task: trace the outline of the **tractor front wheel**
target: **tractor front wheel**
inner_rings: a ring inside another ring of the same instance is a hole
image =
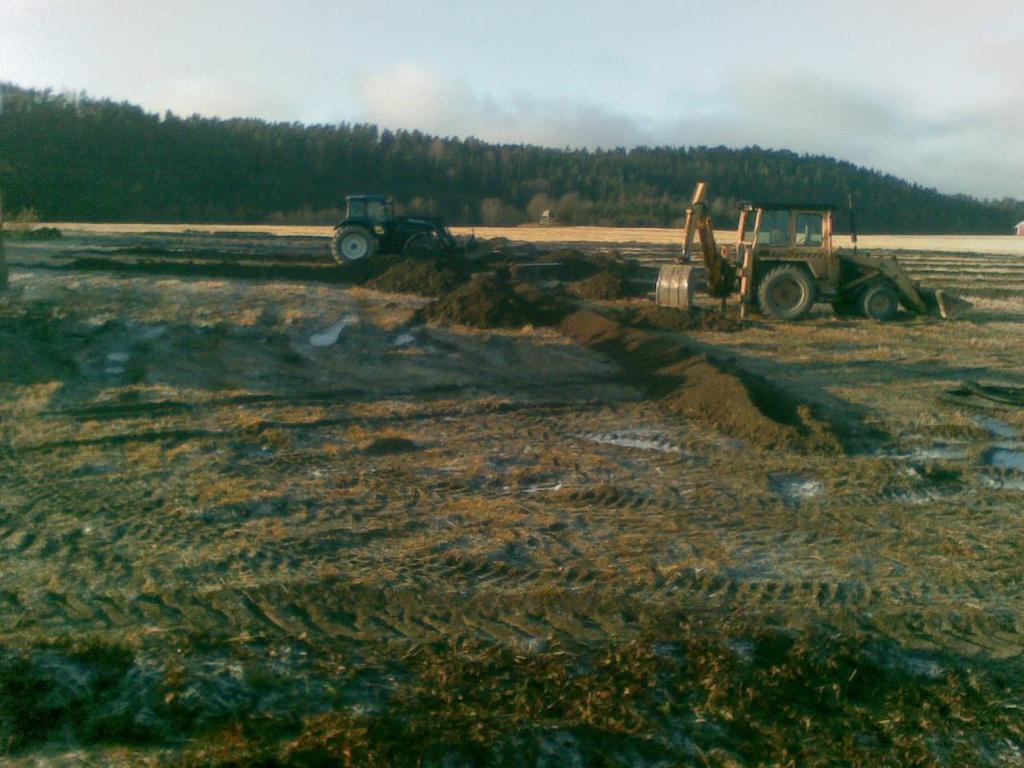
[[[862,288],[858,295],[857,306],[861,313],[867,318],[881,322],[893,319],[898,312],[900,304],[899,294],[887,281],[874,281]]]
[[[762,312],[766,315],[780,320],[793,321],[801,319],[809,313],[815,302],[817,295],[816,285],[810,274],[799,266],[791,265],[783,265],[774,268],[763,278],[758,288],[758,299]]]
[[[332,256],[337,263],[343,263],[361,260],[371,257],[377,251],[377,242],[374,236],[364,227],[350,226],[336,232],[332,241],[331,248]]]

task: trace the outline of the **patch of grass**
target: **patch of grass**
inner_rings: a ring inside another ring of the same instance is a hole
[[[675,764],[735,765],[739,764],[883,766],[977,764],[980,746],[1022,736],[1015,713],[998,702],[1021,695],[1020,678],[1008,670],[969,670],[935,664],[940,674],[923,675],[903,663],[896,648],[867,644],[863,638],[839,638],[819,632],[800,637],[756,628],[736,635],[686,624],[659,641],[649,638],[591,651],[552,647],[539,655],[463,642],[416,648],[401,660],[409,683],[397,689],[383,711],[371,714],[346,708],[306,717],[295,738],[268,737],[260,728],[233,728],[215,735],[181,759],[180,765],[279,763],[309,765],[533,765],[546,755],[551,764],[631,765],[643,760]]]

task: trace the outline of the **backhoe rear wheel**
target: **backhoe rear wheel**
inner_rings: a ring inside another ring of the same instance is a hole
[[[331,245],[331,252],[334,259],[339,264],[366,259],[370,257],[376,252],[377,242],[373,234],[364,227],[354,226],[349,226],[335,233]]]
[[[793,321],[801,319],[809,313],[815,302],[817,295],[816,283],[807,271],[797,265],[781,265],[773,269],[762,279],[758,288],[758,299],[762,312],[767,316],[782,320]]]
[[[898,312],[900,304],[899,294],[891,284],[882,280],[877,280],[869,283],[862,288],[858,294],[857,301],[858,308],[865,317],[880,322],[888,321],[894,318]]]

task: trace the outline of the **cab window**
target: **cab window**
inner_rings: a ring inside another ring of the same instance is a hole
[[[779,211],[763,210],[761,229],[758,239],[759,244],[770,246],[784,246],[789,245],[789,223],[790,217],[788,211]]]
[[[823,240],[823,218],[822,214],[812,213],[798,213],[796,217],[796,225],[795,229],[796,241],[796,246],[815,247],[821,247]]]
[[[366,212],[366,203],[362,200],[353,200],[349,202],[349,208],[347,218],[354,219],[365,218]]]
[[[367,202],[366,207],[366,216],[371,222],[379,224],[387,222],[387,216],[385,202],[378,200],[372,200]]]
[[[744,220],[742,236],[742,242],[750,242],[753,240],[755,228],[757,220],[757,210],[749,210],[744,213]]]

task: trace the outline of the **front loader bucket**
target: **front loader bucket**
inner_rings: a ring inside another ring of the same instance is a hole
[[[920,295],[927,307],[930,314],[937,315],[943,319],[948,320],[953,319],[974,306],[972,303],[942,289],[935,289],[919,288]]]
[[[707,283],[706,271],[702,268],[689,265],[669,265],[661,268],[658,277],[656,292],[656,305],[682,309],[687,309],[693,305],[693,298],[697,291],[702,290],[706,291]]]

